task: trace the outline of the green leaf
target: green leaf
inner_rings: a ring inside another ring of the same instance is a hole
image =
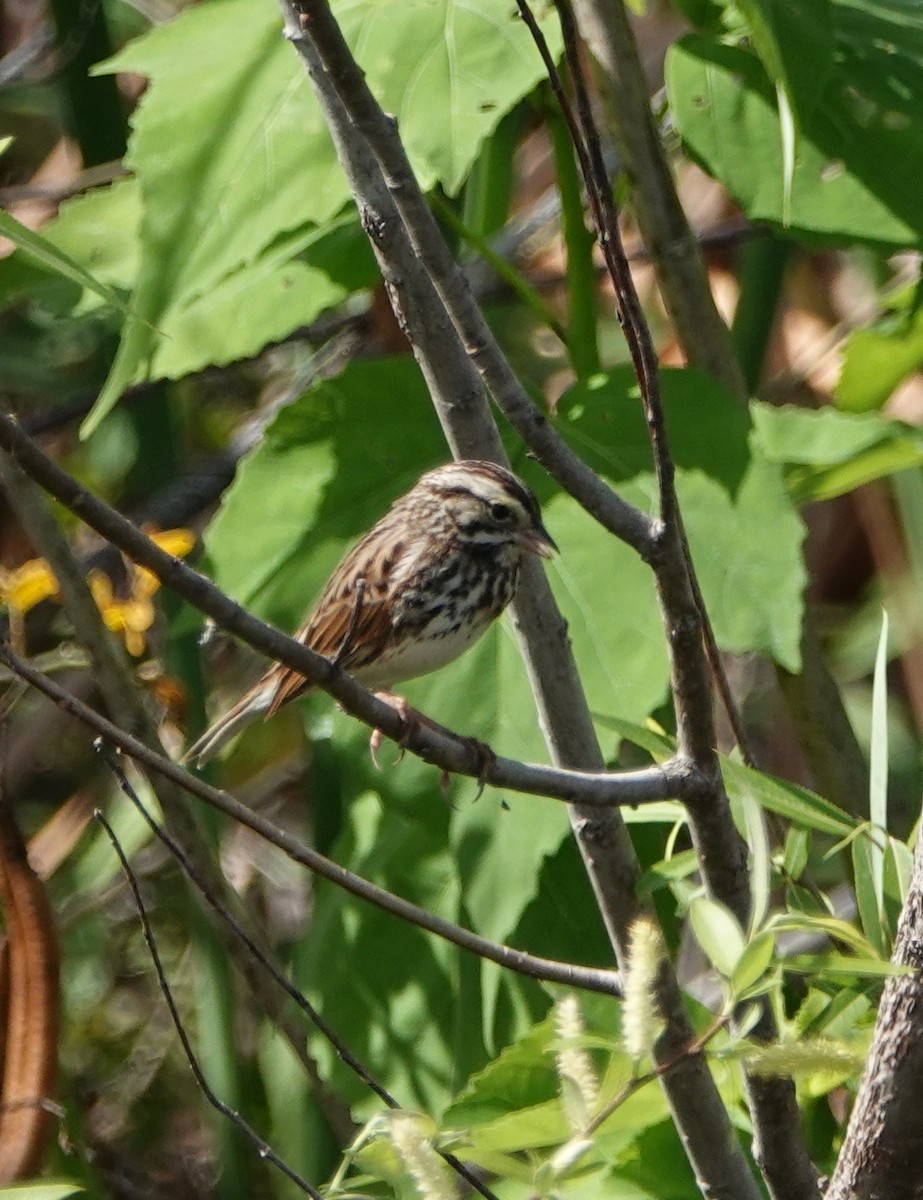
[[[467,1127],[487,1122],[511,1110],[533,1107],[554,1099],[558,1091],[558,1077],[553,1056],[550,1052],[555,1034],[553,1018],[549,1017],[534,1026],[515,1043],[504,1050],[489,1064],[470,1078],[462,1092],[445,1114],[445,1124]]]
[[[311,937],[299,948],[295,978],[313,1004],[328,1017],[355,1054],[388,1089],[424,1111],[439,1111],[470,1071],[482,1066],[487,1057],[480,1020],[480,962],[327,884],[318,883],[313,898]],[[326,804],[346,795],[341,831],[328,849],[335,859],[375,882],[443,916],[457,920],[462,915],[457,875],[447,844],[451,810],[439,793],[438,780],[430,773],[428,789],[420,786],[419,776],[393,768],[379,773],[385,778],[379,791],[356,792],[361,780],[373,776],[364,734],[343,743],[324,779]],[[367,1117],[380,1108],[380,1102],[342,1064],[323,1038],[312,1037],[311,1047],[323,1075],[357,1111]],[[518,1034],[525,1019],[518,1014],[508,1028],[509,1037]],[[366,964],[357,977],[357,964]]]
[[[834,941],[843,943],[853,949],[857,957],[873,959],[877,956],[873,944],[853,925],[844,919],[825,915],[790,911],[774,915],[767,924],[767,928],[774,931],[793,930],[810,933],[814,935],[820,933]]]
[[[63,1182],[44,1181],[11,1185],[0,1188],[0,1200],[65,1200],[70,1196],[81,1193],[85,1190],[80,1184]]]
[[[86,839],[74,864],[74,879],[76,890],[83,894],[97,895],[114,879],[122,877],[122,868],[106,833],[97,824],[91,831],[91,837]],[[131,857],[150,842],[153,835],[147,822],[130,799],[116,788],[106,809],[107,818],[127,856]],[[130,772],[132,784],[147,810],[155,820],[160,820],[160,811],[156,796],[146,778]]]
[[[792,827],[786,831],[783,865],[785,873],[793,880],[797,880],[801,875],[807,864],[810,852],[811,836],[809,830]]]
[[[737,794],[738,803],[742,811],[743,821],[749,853],[751,893],[750,933],[760,930],[769,908],[771,885],[771,857],[767,830],[763,809],[754,793],[746,787]]]
[[[61,205],[56,216],[43,227],[43,234],[52,245],[78,262],[98,280],[112,288],[128,291],[133,286],[138,266],[138,229],[141,213],[141,205],[137,180],[126,178],[65,201]],[[84,303],[89,305],[92,295],[84,298]]]
[[[696,569],[719,646],[732,653],[762,652],[790,671],[801,670],[800,648],[803,595],[807,577],[801,550],[805,529],[787,492],[779,468],[756,455],[752,461],[734,502],[703,475],[678,478],[678,492]]]
[[[795,1015],[792,1032],[805,1037],[815,1037],[822,1034],[835,1038],[850,1038],[862,1024],[872,1008],[869,997],[862,991],[842,986],[831,996],[816,989],[811,989]]]
[[[857,240],[899,246],[915,244],[923,232],[923,200],[913,181],[923,150],[918,98],[923,86],[923,17],[915,0],[835,0],[829,9],[833,24],[833,45],[821,52],[819,77],[825,76],[832,56],[833,66],[820,97],[806,80],[815,58],[805,53],[798,86],[791,96],[799,133],[790,197],[787,192],[774,82],[752,50],[726,45],[694,34],[673,45],[667,59],[667,86],[678,126],[688,151],[733,194],[751,220],[765,220],[786,226],[789,233],[839,243]]]
[[[882,931],[885,913],[884,902],[884,862],[888,825],[888,775],[889,763],[888,740],[888,614],[883,609],[880,634],[873,676],[872,705],[872,722],[870,754],[869,814],[871,827],[868,847],[878,927]]]
[[[346,291],[324,273],[297,261],[263,258],[259,262],[220,281],[208,294],[171,307],[162,318],[163,339],[154,349],[151,361],[151,374],[168,379],[178,378],[209,365],[221,365],[253,356],[270,342],[287,336],[292,330],[313,320],[323,311],[346,299]]]
[[[737,0],[739,9],[747,21],[754,46],[769,76],[778,84],[784,85],[797,111],[808,115],[817,102],[833,68],[831,0],[814,0],[807,6],[799,0]]]
[[[841,410],[856,413],[880,409],[902,381],[918,369],[923,362],[923,308],[913,313],[906,311],[892,312],[871,327],[854,331],[847,340],[843,352],[843,365],[835,390],[836,403]]]
[[[885,892],[893,900],[899,910],[904,905],[909,890],[913,867],[913,853],[906,844],[889,836],[885,865]]]
[[[7,213],[0,210],[0,234],[18,246],[22,252],[50,270],[95,293],[112,306],[130,316],[133,310],[116,291],[109,287],[46,237],[36,233]]]
[[[700,868],[695,850],[690,849],[660,860],[647,869],[640,880],[638,887],[639,895],[648,895],[667,884],[687,879]]]
[[[777,466],[750,452],[748,414],[736,400],[703,373],[688,369],[661,371],[661,383],[672,452],[678,467],[677,484],[693,557],[719,645],[730,651],[760,650],[792,669],[798,669],[805,572],[800,548],[804,529],[787,495]],[[620,488],[626,497],[649,511],[657,491],[649,471],[650,449],[636,383],[629,368],[617,368],[567,390],[557,407],[561,429],[591,465]]]
[[[128,162],[138,178],[142,197],[141,264],[132,306],[152,324],[176,334],[183,326],[182,313],[228,283],[227,310],[250,286],[248,270],[291,232],[326,226],[349,200],[349,193],[313,93],[295,52],[283,37],[278,9],[248,0],[218,0],[210,5],[194,6],[130,44],[102,69],[143,73],[152,80],[134,114]],[[475,0],[460,7],[452,1],[340,0],[335,12],[384,108],[398,117],[403,140],[425,189],[439,183],[450,193],[458,190],[482,143],[499,121],[545,74],[526,28],[500,0]],[[243,319],[259,318],[246,347],[280,335],[288,298],[289,331],[318,312],[314,278],[293,278],[290,264],[281,277],[265,266],[259,284],[260,305],[246,304]],[[85,432],[94,428],[130,382],[160,375],[159,342],[144,325],[127,326],[115,363]],[[543,21],[554,54],[561,43],[556,23],[550,14]],[[209,347],[221,328],[222,313],[208,312]],[[212,361],[229,361],[235,344],[229,337]],[[187,371],[194,359],[176,354]]]
[[[297,1053],[283,1033],[268,1019],[262,1022],[255,1052],[263,1085],[269,1120],[266,1136],[275,1150],[289,1166],[307,1178],[318,1177],[326,1168],[322,1164],[323,1120]],[[295,1200],[296,1188],[292,1187],[279,1193],[288,1200]]]
[[[732,798],[738,798],[747,788],[764,808],[783,817],[804,829],[813,830],[833,836],[844,836],[854,832],[857,824],[855,819],[830,802],[807,789],[753,770],[722,756],[722,769],[725,783]]]
[[[607,714],[594,714],[594,718],[602,728],[616,733],[623,739],[646,751],[655,762],[663,762],[674,754],[676,749],[675,738],[668,737],[652,720],[642,726]]]
[[[730,979],[732,996],[740,997],[761,980],[773,962],[775,947],[775,935],[769,931],[764,931],[753,938],[746,946],[736,964]]]
[[[828,977],[837,980],[844,978],[884,978],[907,973],[909,969],[892,964],[884,959],[852,957],[831,953],[824,955],[798,955],[784,960],[784,969],[819,978]]]
[[[828,407],[818,410],[755,403],[751,406],[758,447],[769,460],[785,466],[786,485],[797,502],[832,498],[852,490],[863,483],[923,463],[923,434],[912,426],[871,413],[844,413]]]
[[[882,921],[883,906],[879,903],[877,882],[875,874],[875,850],[870,838],[860,835],[852,840],[851,850],[856,897],[856,901],[863,930],[869,942],[881,957],[887,957],[887,949]]]
[[[693,931],[700,946],[708,959],[725,978],[731,979],[746,947],[746,939],[738,921],[726,906],[715,900],[705,897],[698,897],[690,904],[689,915]]]

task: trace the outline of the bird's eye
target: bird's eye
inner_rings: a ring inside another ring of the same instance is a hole
[[[511,508],[508,504],[500,502],[490,504],[490,511],[491,515],[495,520],[502,521],[508,520],[512,514]]]

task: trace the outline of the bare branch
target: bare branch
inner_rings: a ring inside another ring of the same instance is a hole
[[[30,666],[5,643],[0,641],[0,661],[66,711],[134,759],[249,829],[281,850],[289,858],[361,899],[469,951],[509,969],[533,978],[612,995],[620,994],[619,978],[614,972],[548,960],[494,943],[437,916],[347,870],[278,828],[263,817],[224,792],[197,778],[118,727]]]
[[[923,1194],[923,1127],[920,1120],[920,1095],[923,1088],[923,838],[918,836],[910,885],[899,922],[892,963],[910,970],[887,977],[879,1007],[871,1049],[833,1177],[825,1194],[825,1200],[869,1200],[873,1197],[910,1198]]]
[[[546,415],[536,407],[513,372],[471,294],[463,274],[445,242],[419,188],[392,119],[386,116],[369,90],[326,4],[283,2],[287,35],[301,55],[312,44],[357,132],[362,135],[375,158],[414,251],[426,269],[461,340],[499,407],[552,476],[600,523],[647,558],[651,550],[653,527],[649,517],[623,500],[578,457],[556,432]]]
[[[751,899],[744,844],[734,824],[717,765],[709,672],[710,665],[745,757],[752,762],[719,655],[696,576],[674,487],[674,470],[668,444],[659,381],[659,365],[621,241],[617,210],[603,159],[602,148],[584,80],[575,26],[568,0],[556,0],[569,65],[577,97],[577,117],[573,114],[526,0],[519,0],[519,7],[539,46],[577,144],[595,224],[620,308],[622,322],[640,384],[660,486],[662,523],[661,552],[652,561],[669,644],[679,744],[711,781],[688,806],[691,832],[708,891],[731,909],[745,927],[750,917]],[[763,1078],[751,1072],[746,1076],[749,1103],[754,1124],[754,1152],[773,1195],[813,1200],[818,1194],[817,1177],[804,1145],[793,1083],[789,1079]],[[753,1036],[770,1041],[778,1031],[767,999]]]
[[[212,910],[246,948],[248,952],[272,978],[278,987],[293,1001],[330,1045],[340,1060],[380,1099],[392,1110],[403,1107],[352,1052],[326,1020],[280,970],[262,948],[257,944],[223,904],[211,891],[179,844],[153,818],[133,788],[111,747],[99,737],[99,749],[122,790],[156,836],[180,865]],[[437,1152],[459,1176],[487,1200],[498,1199],[479,1177],[454,1155],[436,1146]],[[326,1085],[318,1075],[311,1079],[312,1087],[322,1091]]]
[[[322,1194],[289,1166],[241,1115],[220,1099],[210,1086],[199,1064],[169,986],[138,884],[127,858],[111,826],[101,811],[97,809],[95,816],[103,828],[118,858],[128,881],[141,922],[144,939],[154,966],[158,982],[186,1058],[197,1084],[208,1102],[235,1126],[257,1150],[259,1157],[271,1163],[303,1192],[314,1200],[323,1200]]]
[[[215,620],[217,624],[267,656],[309,677],[314,685],[332,694],[350,714],[384,733],[430,763],[457,774],[484,779],[497,787],[605,808],[620,804],[632,805],[697,794],[703,784],[683,757],[644,770],[612,773],[598,771],[587,772],[520,762],[499,756],[486,770],[465,742],[415,722],[408,729],[400,715],[324,657],[254,617],[181,560],[164,552],[132,523],[87,490],[42,452],[10,417],[0,414],[0,443],[42,487],[134,561],[148,568],[168,587]]]
[[[549,456],[544,463],[562,483],[567,473],[556,470],[559,448],[537,436],[535,427],[514,406],[520,387],[491,339],[485,355],[481,318],[432,219],[393,126],[370,94],[326,4],[305,0],[300,4],[283,0],[287,34],[301,53],[321,98],[333,90],[337,101],[326,110],[342,126],[334,131],[340,146],[365,138],[416,258],[426,268],[467,352],[477,364],[492,393],[532,449]],[[659,1062],[680,1061],[681,1065],[664,1080],[679,1127],[704,1186],[716,1194],[756,1197],[755,1184],[733,1138],[728,1117],[700,1054],[682,1058],[694,1037],[672,971],[662,971],[660,1004],[669,1024],[655,1051]],[[541,575],[537,571],[532,578],[526,575],[517,606],[527,665],[540,708],[545,733],[557,761],[596,766],[600,756],[561,621],[552,606],[543,605]],[[615,949],[621,955],[628,928],[640,909],[636,891],[638,865],[624,827],[615,814],[574,807],[570,818]],[[465,394],[464,400],[440,415],[456,441],[478,435],[482,418],[477,399]],[[376,203],[391,221],[392,212],[376,191]],[[361,183],[358,203],[361,211],[368,197]],[[502,390],[508,374],[514,382],[513,393]],[[645,557],[653,547],[648,539],[639,549]],[[356,160],[342,154],[348,173]],[[614,530],[625,539],[626,534],[620,522]],[[347,120],[337,116],[341,107]],[[451,344],[443,352],[455,353]]]

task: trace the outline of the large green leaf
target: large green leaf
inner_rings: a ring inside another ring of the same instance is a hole
[[[280,14],[272,4],[241,0],[217,0],[192,8],[128,46],[104,69],[136,71],[152,80],[135,114],[128,161],[139,179],[143,201],[140,271],[133,304],[157,328],[177,329],[181,311],[200,301],[255,261],[283,234],[329,222],[348,200],[348,190],[307,79],[291,46],[282,37]],[[335,11],[381,103],[399,119],[403,137],[425,188],[438,182],[453,193],[459,187],[482,142],[503,115],[542,77],[542,67],[527,32],[503,0],[377,0],[340,0]],[[308,319],[302,306],[317,281],[293,278],[290,269],[257,279],[259,305],[240,301],[250,276],[233,285],[221,312],[209,312],[209,339],[236,305],[239,322],[251,321],[264,304],[277,315],[289,300],[290,328]],[[162,373],[156,338],[144,324],[129,323],[107,385],[86,428],[93,428],[129,382]],[[232,358],[236,343],[216,354],[215,362]],[[243,350],[268,336],[252,331]],[[168,364],[173,372],[189,360],[182,356]],[[556,49],[555,24],[550,21],[547,34]]]
[[[754,45],[767,71],[774,82],[785,86],[797,111],[807,114],[811,111],[833,68],[831,0],[814,0],[807,6],[799,0],[738,0],[738,7],[747,21]]]
[[[287,629],[295,628],[338,557],[426,467],[447,457],[442,435],[414,361],[393,359],[353,364],[335,381],[321,383],[278,415],[258,447],[247,457],[205,539],[211,570],[221,587]],[[550,800],[487,791],[478,801],[473,780],[454,781],[445,796],[436,770],[410,757],[378,773],[367,758],[367,730],[317,695],[306,702],[310,722],[333,740],[335,769],[319,786],[325,805],[361,795],[334,846],[337,859],[496,939],[507,940],[537,901],[539,882],[569,831],[564,807]],[[668,372],[664,379],[668,416],[693,543],[721,639],[747,650],[754,645],[793,660],[800,607],[799,526],[773,464],[749,462],[747,414],[727,396],[694,372]],[[429,1099],[439,1098],[441,1080],[518,1034],[541,1002],[540,990],[461,957],[455,966],[444,948],[415,935],[411,951],[395,949],[385,990],[351,984],[348,1012],[340,998],[346,983],[321,964],[341,957],[345,939],[359,963],[389,952],[395,924],[330,889],[320,889],[308,971],[324,1004],[336,1005],[341,1028],[387,1077]],[[535,488],[562,555],[548,566],[592,709],[638,725],[668,694],[668,669],[650,570],[517,453],[518,467]],[[510,626],[502,620],[466,655],[440,672],[402,687],[410,702],[440,721],[520,759],[546,759],[532,697]],[[602,385],[569,394],[559,409],[560,430],[635,499],[649,505],[652,485],[641,413],[626,372],[614,372]],[[596,910],[575,854],[553,872],[559,893],[549,903],[565,907],[571,924],[593,931],[586,948],[591,960],[605,950]],[[430,1023],[424,1037],[399,980],[419,969]],[[462,1002],[482,1017],[477,1029],[460,1034]],[[734,624],[733,613],[752,604],[757,611]],[[390,764],[394,753],[384,746],[381,761]]]
[[[679,469],[677,483],[690,543],[708,609],[720,645],[731,651],[759,650],[791,668],[798,669],[802,595],[806,578],[800,550],[804,530],[784,487],[780,469],[761,454],[752,455],[748,440],[749,425],[746,410],[709,377],[688,369],[660,373],[671,449]],[[655,491],[645,426],[633,376],[628,368],[619,368],[587,385],[577,385],[565,394],[558,406],[565,431],[599,472],[621,485],[624,494],[642,507],[651,508]],[[639,626],[632,650],[628,641],[625,652],[639,654],[646,625]],[[623,593],[621,581],[611,599],[614,607],[621,604]],[[624,719],[625,711],[612,706],[604,710]],[[588,596],[598,606],[598,591]]]
[[[122,297],[102,280],[99,275],[86,269],[83,265],[43,235],[37,233],[6,212],[0,211],[0,234],[15,244],[21,253],[48,270],[96,294],[108,304],[128,315],[132,311]]]
[[[667,72],[668,86],[679,129],[690,152],[733,193],[749,217],[787,225],[792,233],[838,241],[858,240],[896,245],[917,244],[923,231],[923,200],[916,182],[923,146],[920,97],[923,93],[923,13],[915,0],[834,0],[828,9],[832,26],[832,70],[829,49],[818,57],[802,50],[802,63],[797,67],[799,21],[820,26],[807,6],[782,4],[773,2],[771,26],[756,18],[754,32],[773,73],[779,70],[794,87],[790,97],[798,130],[797,148],[790,181],[786,176],[783,134],[772,80],[752,49],[724,45],[698,35],[685,38],[670,51]],[[819,96],[807,77],[814,68],[826,83]],[[748,0],[748,7],[768,12],[768,0]],[[779,53],[774,65],[772,47]]]
[[[831,498],[849,491],[861,484],[923,463],[923,434],[915,427],[871,413],[843,413],[831,408],[811,410],[790,406],[778,407],[754,402],[752,410],[758,444],[767,458],[784,466],[786,484],[794,499],[800,502]]]
[[[863,412],[880,409],[900,383],[923,365],[923,307],[911,312],[908,302],[912,296],[908,293],[903,304],[870,327],[857,330],[850,335],[845,346],[842,371],[836,387],[837,406],[849,412]]]

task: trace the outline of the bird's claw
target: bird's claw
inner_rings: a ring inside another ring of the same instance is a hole
[[[403,723],[403,729],[397,744],[399,752],[392,765],[396,765],[401,762],[414,727],[427,720],[402,697],[388,692],[377,692],[376,696],[396,711]],[[377,769],[382,769],[378,760],[377,755],[385,736],[380,729],[374,728],[369,741],[370,756]]]
[[[475,799],[479,799],[483,792],[496,761],[496,755],[490,746],[475,737],[456,735],[469,751],[472,757],[472,762],[475,769],[473,773],[478,783],[478,789]]]
[[[402,697],[387,692],[377,692],[377,697],[385,702],[397,712],[403,723],[402,733],[397,742],[399,750],[395,765],[402,760],[410,738],[415,728],[424,725],[452,737],[463,744],[470,753],[473,766],[472,772],[478,783],[477,800],[482,795],[496,761],[496,755],[487,744],[474,737],[458,734],[437,723],[415,709]],[[369,743],[370,755],[376,767],[381,770],[377,755],[385,736],[379,728],[372,731]],[[451,781],[450,772],[444,768],[441,774],[440,785],[443,791],[447,791]]]

